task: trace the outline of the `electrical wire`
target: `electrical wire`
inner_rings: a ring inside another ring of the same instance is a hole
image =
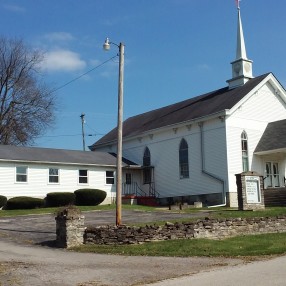
[[[53,138],[62,137],[69,137],[82,136],[82,134],[66,134],[64,135],[50,135],[40,136],[43,137]],[[93,137],[98,136],[102,136],[106,134],[97,133],[95,134],[86,134],[86,136],[90,137],[95,136]]]
[[[84,76],[89,73],[97,69],[110,61],[114,61],[112,60],[118,56],[119,55],[116,55],[112,57],[105,61],[101,63],[95,67],[91,69],[77,77],[64,84],[63,85],[58,87],[51,91],[51,93],[55,93],[54,92],[59,90],[76,81]]]

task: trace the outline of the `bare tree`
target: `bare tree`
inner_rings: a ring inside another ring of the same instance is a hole
[[[0,144],[11,145],[28,145],[33,143],[34,139],[43,133],[51,124],[54,120],[55,99],[51,91],[41,81],[39,74],[40,64],[44,56],[38,51],[31,50],[24,44],[22,40],[0,37]]]

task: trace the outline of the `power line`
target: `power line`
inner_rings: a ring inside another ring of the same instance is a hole
[[[58,87],[51,91],[51,93],[52,93],[59,90],[72,83],[89,73],[102,66],[108,62],[111,61],[119,55],[115,55],[117,56],[114,56],[105,61],[93,68],[84,73],[77,77],[64,84],[63,85]]]
[[[82,136],[82,134],[67,134],[63,135],[50,135],[40,136],[43,137],[48,137],[52,138],[61,137],[69,137]],[[99,136],[104,135],[106,134],[102,134],[96,133],[98,134],[87,134],[87,136]]]

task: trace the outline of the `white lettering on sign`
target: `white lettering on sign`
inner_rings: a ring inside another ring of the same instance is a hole
[[[245,176],[246,197],[247,204],[248,203],[261,203],[260,186],[260,180],[259,176]]]

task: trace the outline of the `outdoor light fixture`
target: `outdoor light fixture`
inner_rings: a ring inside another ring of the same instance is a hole
[[[121,225],[122,201],[122,132],[123,126],[122,122],[123,118],[123,85],[124,63],[124,46],[123,42],[118,45],[114,43],[109,41],[107,37],[103,45],[103,50],[110,51],[110,44],[117,46],[119,50],[119,67],[118,90],[118,110],[117,133],[117,152],[116,175],[116,225]]]
[[[103,45],[103,49],[106,51],[109,51],[110,49],[110,45],[109,38],[106,38],[106,39]]]

